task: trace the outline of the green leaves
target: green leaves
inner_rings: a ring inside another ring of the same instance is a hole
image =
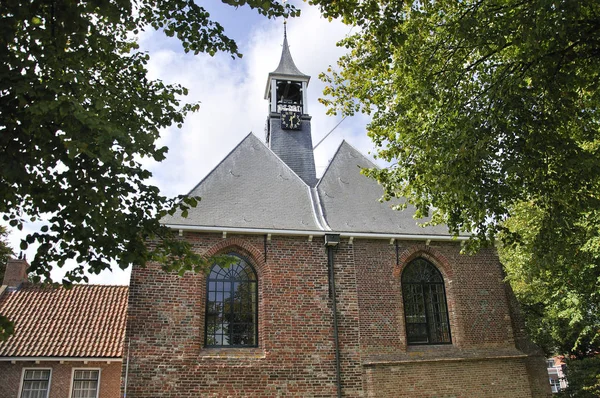
[[[6,239],[8,235],[4,226],[0,226],[0,283],[2,283],[4,276],[5,265],[9,258],[13,253]]]
[[[598,250],[587,250],[591,242],[595,242],[599,237],[597,223],[600,212],[596,211],[582,214],[566,213],[567,208],[555,213],[549,212],[531,202],[522,202],[511,208],[511,216],[504,224],[505,231],[500,236],[503,243],[498,250],[507,274],[507,278],[523,307],[528,333],[550,354],[566,354],[583,357],[597,350],[600,336],[600,318],[596,309],[600,304],[600,274]]]
[[[392,164],[386,169],[365,172],[383,185],[385,199],[403,196],[417,208],[417,214],[430,214],[435,222],[446,223],[453,233],[466,232],[473,235],[472,247],[494,243],[500,231],[506,247],[523,238],[513,260],[520,263],[510,281],[530,281],[531,306],[557,304],[548,319],[563,319],[583,338],[592,338],[600,330],[597,317],[589,316],[598,308],[600,251],[598,228],[600,173],[600,93],[600,5],[596,2],[563,2],[502,0],[401,2],[397,1],[332,2],[313,0],[328,17],[339,17],[361,28],[338,44],[349,50],[322,78],[327,84],[322,101],[332,113],[352,114],[360,111],[373,116],[367,132],[378,148],[376,156]],[[523,215],[523,203],[531,205],[532,215]],[[552,301],[550,296],[557,292],[565,293]]]
[[[4,341],[13,334],[14,330],[14,322],[11,321],[6,317],[0,314],[0,341]]]
[[[207,263],[159,223],[159,217],[172,211],[184,211],[197,204],[197,198],[168,199],[146,180],[152,175],[142,167],[138,159],[146,157],[159,161],[164,159],[168,148],[155,146],[161,129],[176,124],[181,126],[187,114],[198,109],[199,104],[184,104],[178,99],[187,94],[186,88],[148,79],[146,75],[147,55],[138,51],[132,34],[151,27],[163,30],[167,35],[177,37],[186,51],[214,53],[221,50],[241,57],[236,45],[202,7],[190,0],[156,1],[91,1],[85,2],[10,1],[0,3],[0,43],[5,50],[0,53],[0,188],[0,211],[11,227],[22,229],[24,220],[36,218],[44,219],[44,227],[23,239],[21,249],[37,242],[39,248],[31,263],[32,271],[47,279],[53,266],[62,267],[70,258],[77,262],[76,268],[66,274],[65,283],[85,281],[84,270],[95,274],[110,267],[115,260],[122,269],[134,264],[144,265],[148,261],[160,261],[169,269],[192,269]],[[298,15],[295,7],[272,1],[231,2],[235,6],[246,4],[269,17]]]
[[[594,357],[579,359],[566,359],[568,384],[567,389],[558,394],[559,397],[588,398],[598,397],[600,394],[600,357],[596,356]]]

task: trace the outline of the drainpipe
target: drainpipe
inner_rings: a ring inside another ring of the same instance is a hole
[[[130,337],[128,340],[127,350],[126,365],[125,373],[124,388],[124,393],[123,397],[126,398],[127,396],[128,375],[129,366],[129,362],[130,342]]]
[[[334,335],[335,356],[336,366],[336,374],[337,396],[338,398],[342,398],[341,391],[341,374],[339,340],[338,329],[337,306],[335,281],[334,262],[334,254],[333,250],[340,242],[340,234],[325,234],[325,245],[327,249],[328,261],[330,292],[332,304]]]

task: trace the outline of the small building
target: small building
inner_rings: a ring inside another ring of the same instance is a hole
[[[547,367],[548,375],[552,393],[558,393],[566,389],[568,385],[567,380],[565,374],[565,369],[566,365],[563,361],[563,357],[557,356],[558,357],[547,358]]]
[[[126,397],[208,397],[456,397],[517,398],[550,396],[544,355],[527,341],[513,292],[504,282],[502,267],[494,248],[484,249],[472,256],[460,254],[462,237],[453,237],[444,226],[421,227],[413,217],[414,208],[400,212],[378,201],[383,192],[380,186],[359,171],[375,164],[348,143],[343,141],[321,178],[316,178],[311,131],[311,118],[306,107],[309,79],[293,62],[285,35],[279,67],[268,75],[265,96],[268,103],[265,143],[251,133],[190,192],[189,196],[201,196],[203,201],[186,216],[172,215],[162,221],[198,252],[208,257],[224,254],[235,260],[229,265],[214,263],[207,273],[164,273],[158,263],[132,269],[127,328],[129,366]]]
[[[25,260],[11,259],[7,264],[3,284],[0,288],[0,313],[15,323],[14,333],[5,341],[0,341],[0,398],[116,398],[120,397],[121,375],[128,292],[127,286],[77,285],[70,289],[37,286],[27,282],[27,264]]]

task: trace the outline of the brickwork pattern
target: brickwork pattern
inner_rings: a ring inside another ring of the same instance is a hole
[[[27,281],[27,271],[28,265],[26,260],[10,258],[7,263],[5,269],[4,277],[1,285],[6,285],[12,287],[17,287],[22,283]]]
[[[407,241],[398,242],[398,250],[386,240],[355,239],[351,246],[345,238],[334,251],[342,370],[342,392],[344,397],[509,396],[495,394],[511,380],[511,397],[547,396],[542,389],[532,394],[531,386],[538,377],[525,364],[526,355],[517,350],[506,290],[502,282],[501,267],[493,250],[485,250],[474,256],[459,255],[460,247],[457,243],[432,243],[428,245]],[[272,236],[269,240],[262,236],[203,234],[186,232],[182,238],[188,240],[198,252],[209,255],[234,251],[246,257],[256,269],[259,281],[259,348],[204,349],[204,318],[206,287],[206,275],[188,273],[181,277],[162,272],[157,265],[133,269],[130,289],[127,340],[131,342],[127,397],[275,397],[286,396],[309,397],[336,397],[332,304],[329,296],[327,255],[322,238]],[[406,345],[400,276],[405,265],[420,255],[436,265],[444,277],[453,340],[451,345],[419,347]]]
[[[367,397],[388,398],[442,397],[463,398],[479,397],[484,398],[532,398],[523,360],[505,360],[467,361],[406,363],[393,366],[386,366],[366,367],[366,379]]]
[[[493,250],[483,250],[475,256],[460,255],[460,245],[452,243],[432,243],[428,245],[411,242],[398,242],[398,249],[385,240],[356,240],[354,244],[357,272],[360,283],[359,289],[361,334],[361,345],[365,356],[376,356],[401,354],[407,350],[406,341],[402,292],[400,281],[403,269],[412,260],[420,256],[434,264],[443,275],[449,314],[453,347],[461,348],[490,347],[514,347],[514,338],[500,264]]]
[[[48,398],[64,398],[70,396],[72,380],[72,370],[89,368],[94,369],[100,369],[100,381],[99,398],[118,398],[120,395],[120,382],[122,367],[120,362],[113,362],[109,364],[102,362],[67,362],[62,363],[53,361],[41,361],[38,365],[34,362],[22,362],[20,361],[14,364],[7,362],[0,362],[0,398],[14,398],[18,397],[20,387],[24,368],[39,368],[52,369],[51,374],[50,394]]]
[[[259,296],[259,349],[204,349],[204,316],[206,283],[204,274],[187,274],[182,277],[161,272],[157,266],[134,269],[131,280],[127,339],[131,341],[128,397],[194,397],[199,395],[219,397],[230,396],[300,396],[329,397],[335,395],[335,370],[331,302],[329,298],[327,256],[322,240],[310,242],[305,238],[275,237],[265,245],[263,236],[246,237],[185,234],[197,250],[208,255],[235,251],[247,257],[257,271]],[[353,267],[341,266],[351,256],[342,249],[335,254],[341,264],[336,267],[339,296],[340,342],[344,392],[346,396],[360,396],[363,390],[358,341],[358,308]]]

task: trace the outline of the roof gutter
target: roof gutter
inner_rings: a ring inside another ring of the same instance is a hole
[[[118,357],[0,357],[0,362],[18,362],[25,361],[46,362],[50,361],[73,362],[122,362],[122,358]]]
[[[315,231],[307,230],[290,230],[280,229],[258,228],[224,227],[184,225],[172,224],[165,224],[165,226],[171,229],[183,231],[198,232],[221,232],[245,234],[266,234],[296,236],[323,236],[327,234],[335,233],[344,238],[348,238],[352,237],[357,238],[382,239],[412,240],[421,241],[425,240],[436,241],[465,241],[469,240],[470,236],[434,235],[399,234],[387,233],[349,232],[343,232],[316,230]]]

